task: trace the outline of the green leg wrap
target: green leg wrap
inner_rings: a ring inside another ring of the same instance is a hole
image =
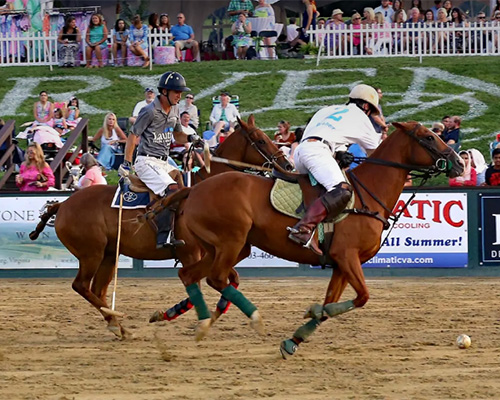
[[[297,329],[293,335],[294,338],[300,339],[304,341],[312,334],[321,323],[322,322],[316,319],[312,319]]]
[[[252,313],[257,310],[257,307],[252,303],[238,290],[231,285],[229,285],[220,292],[224,297],[226,299],[231,302],[241,310],[247,317],[251,317]]]
[[[350,301],[346,301],[339,303],[331,303],[327,304],[324,306],[324,310],[328,315],[330,317],[334,317],[334,316],[342,314],[351,310],[355,308],[354,304],[352,300],[348,300]]]
[[[211,314],[201,292],[197,282],[186,287],[186,290],[189,296],[190,301],[194,306],[197,312],[198,316],[198,320],[211,319]]]

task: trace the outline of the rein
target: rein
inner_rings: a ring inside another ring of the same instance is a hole
[[[416,191],[423,186],[428,179],[441,173],[449,171],[451,164],[449,159],[453,152],[452,148],[447,148],[445,152],[440,152],[426,141],[416,136],[415,132],[422,125],[418,123],[412,131],[402,131],[412,138],[428,152],[432,157],[436,159],[435,164],[429,167],[425,167],[418,165],[408,164],[366,157],[355,157],[354,161],[358,163],[364,162],[418,172],[410,174],[412,177],[421,178],[421,182],[415,189],[411,195],[397,215],[391,210],[371,191],[359,179],[351,169],[347,173],[360,200],[362,205],[362,209],[346,209],[343,213],[368,215],[382,222],[385,230],[390,227],[390,221],[397,222],[410,203],[416,195]],[[361,191],[360,187],[390,215],[387,219],[381,215],[378,211],[371,211],[367,206]]]

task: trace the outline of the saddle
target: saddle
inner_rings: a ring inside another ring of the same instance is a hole
[[[129,189],[137,193],[149,193],[150,202],[151,204],[155,202],[161,198],[157,195],[147,187],[137,175],[129,175],[130,182]],[[182,172],[178,170],[172,170],[169,174],[172,179],[179,185],[179,189],[185,187],[183,180]]]

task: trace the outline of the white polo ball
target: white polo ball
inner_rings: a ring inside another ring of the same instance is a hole
[[[462,334],[458,336],[456,342],[457,346],[461,349],[466,349],[470,347],[471,345],[471,339],[468,335],[464,334]]]

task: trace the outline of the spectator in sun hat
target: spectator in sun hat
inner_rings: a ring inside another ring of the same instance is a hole
[[[212,110],[210,117],[212,128],[216,138],[229,136],[234,130],[234,128],[239,117],[239,113],[235,105],[230,103],[231,97],[228,91],[222,91],[220,94],[220,103],[215,105]]]
[[[141,101],[139,101],[135,106],[132,115],[132,117],[129,117],[129,121],[131,125],[133,125],[138,117],[139,113],[142,109],[143,108],[155,100],[155,89],[151,87],[147,87],[146,89],[145,87],[144,93],[145,99]]]

